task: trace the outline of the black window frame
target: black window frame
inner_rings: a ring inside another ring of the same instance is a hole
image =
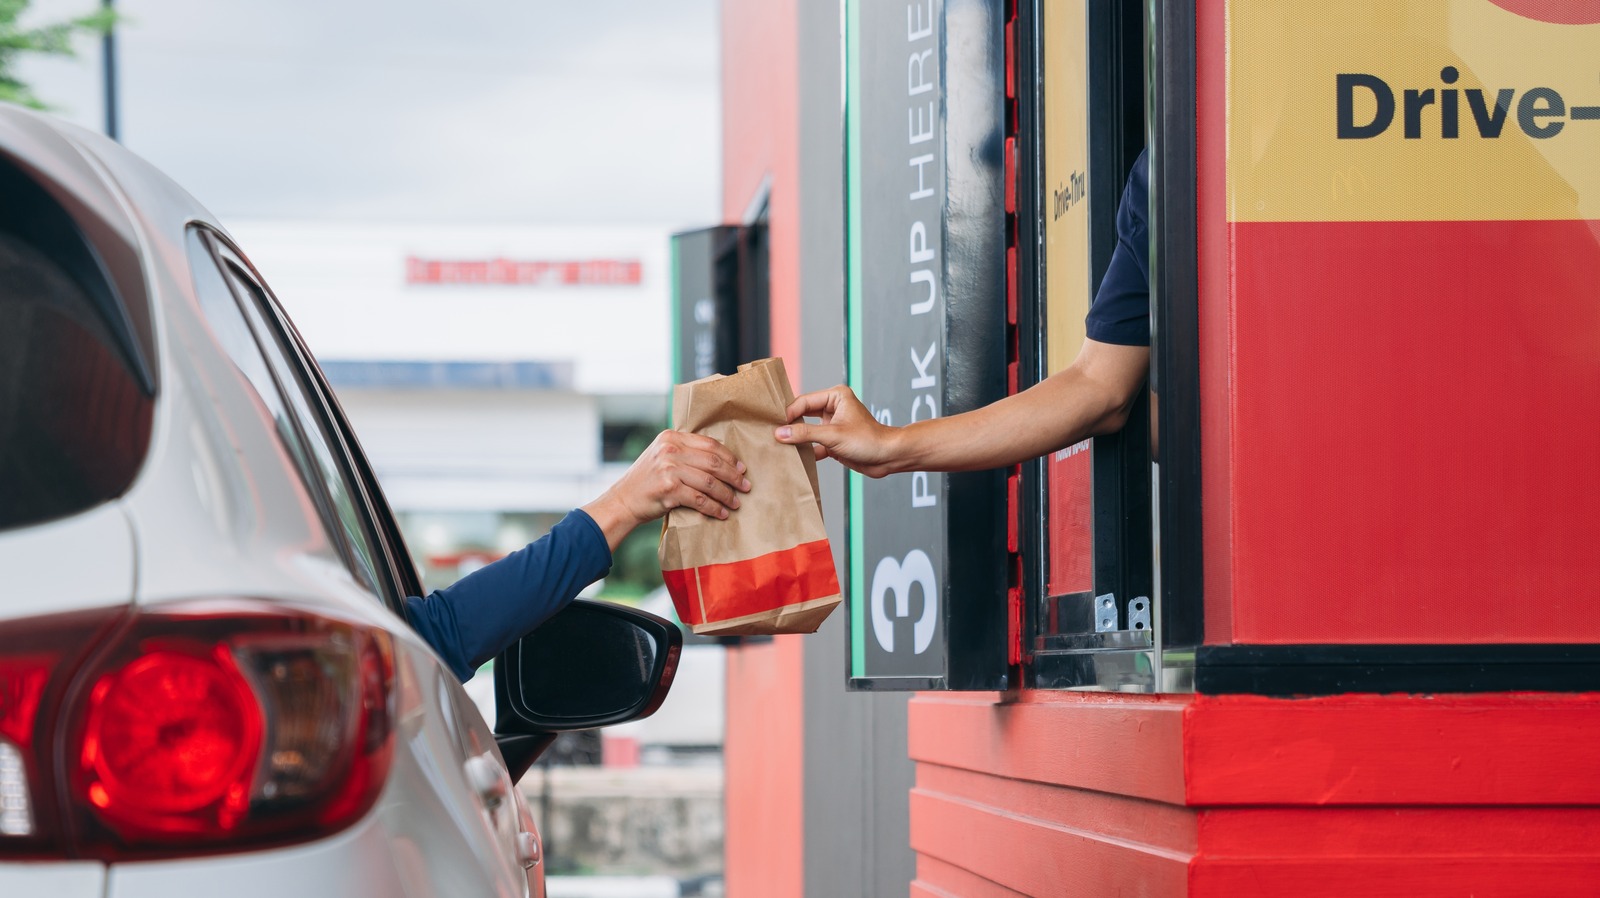
[[[1121,432],[1092,439],[1092,591],[1054,596],[1049,589],[1050,540],[1048,467],[1046,457],[1024,463],[1021,497],[1024,612],[1022,630],[1023,683],[1029,688],[1158,689],[1156,569],[1153,547],[1149,396],[1141,395]],[[1091,297],[1104,276],[1117,241],[1115,218],[1128,174],[1148,139],[1149,30],[1144,5],[1134,0],[1092,1],[1085,5],[1088,140],[1089,276]],[[1043,0],[1019,2],[1014,55],[1018,69],[1018,306],[1020,390],[1043,379],[1047,373],[1044,244],[1050,185],[1045,182],[1043,47]],[[1112,632],[1098,632],[1096,609],[1108,596],[1117,614]]]
[[[1159,435],[1155,519],[1159,550],[1155,553],[1160,688],[1164,691],[1193,691],[1196,652],[1205,640],[1200,366],[1199,357],[1199,249],[1197,127],[1197,10],[1195,4],[1152,4],[1149,23],[1151,240],[1152,396],[1160,400],[1153,420]]]

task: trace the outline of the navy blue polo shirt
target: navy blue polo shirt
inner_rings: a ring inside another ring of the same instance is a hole
[[[525,547],[474,572],[424,598],[406,598],[407,619],[461,681],[469,680],[481,664],[497,655],[565,607],[587,586],[609,572],[612,561],[609,545],[599,526],[582,510],[572,510],[544,536]]]
[[[1150,343],[1148,210],[1149,202],[1147,151],[1142,151],[1133,166],[1120,201],[1116,218],[1118,241],[1108,268],[1086,317],[1086,331],[1089,338],[1102,343],[1146,347]]]

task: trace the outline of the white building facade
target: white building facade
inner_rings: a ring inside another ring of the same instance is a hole
[[[625,468],[627,460],[666,422],[671,360],[669,231],[665,228],[420,226],[238,221],[231,228],[322,363],[400,520],[430,587],[440,586],[541,534],[564,513],[600,494]]]

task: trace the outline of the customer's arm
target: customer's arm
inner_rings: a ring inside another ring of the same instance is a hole
[[[469,680],[478,667],[561,610],[586,587],[608,573],[613,559],[603,532],[584,510],[573,510],[543,537],[423,598],[406,598],[407,619],[461,681]]]
[[[738,493],[750,490],[744,465],[714,438],[665,430],[609,490],[580,509],[572,511],[544,537],[423,598],[411,597],[406,600],[408,620],[461,680],[469,679],[479,666],[565,607],[581,590],[610,572],[613,552],[630,530],[679,506],[695,508],[703,514],[724,520],[739,504]]]

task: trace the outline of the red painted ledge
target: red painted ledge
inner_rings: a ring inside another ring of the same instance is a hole
[[[1334,805],[1600,805],[1600,694],[1496,693],[1465,695],[1355,695],[1297,699],[1272,699],[1250,696],[1195,696],[1184,711],[1185,804],[1194,807],[1253,805],[1329,806]]]

